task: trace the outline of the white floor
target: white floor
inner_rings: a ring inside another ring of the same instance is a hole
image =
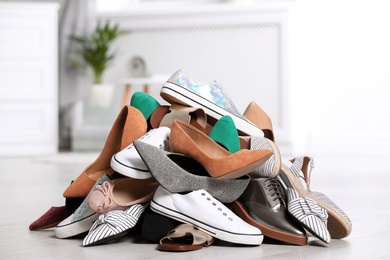
[[[264,243],[260,246],[254,247],[235,246],[231,244],[217,243],[197,251],[180,253],[159,252],[154,244],[148,244],[131,234],[119,240],[109,244],[85,248],[81,247],[81,238],[65,239],[57,239],[52,229],[41,231],[30,231],[27,226],[51,207],[64,205],[63,191],[97,155],[65,154],[59,156],[40,158],[0,158],[0,208],[0,259],[170,259],[174,257],[190,259],[326,259],[390,259],[390,170],[387,166],[389,158],[374,157],[370,158],[331,158],[323,157],[315,158],[315,166],[312,178],[312,189],[325,193],[349,215],[353,223],[353,229],[350,236],[341,240],[332,240],[330,245],[326,245],[311,237],[307,246],[295,246],[272,243]]]

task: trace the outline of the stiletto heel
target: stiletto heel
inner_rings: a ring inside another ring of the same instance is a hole
[[[212,177],[224,179],[228,179],[237,178],[248,174],[267,160],[273,153],[269,150],[252,150],[242,149],[235,153],[229,152],[204,133],[196,128],[184,122],[177,120],[173,121],[170,137],[170,145],[173,152],[181,153],[197,160],[209,173]]]

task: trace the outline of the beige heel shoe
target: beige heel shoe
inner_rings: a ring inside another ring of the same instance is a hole
[[[272,122],[270,118],[266,112],[259,106],[254,102],[251,102],[247,107],[243,115],[251,122],[261,129],[264,133],[264,136],[274,142],[274,135],[273,131]]]

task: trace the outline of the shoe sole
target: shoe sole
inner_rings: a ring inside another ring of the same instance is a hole
[[[208,116],[212,117],[218,121],[223,115],[229,115],[233,120],[235,124],[237,129],[247,135],[252,136],[258,136],[262,137],[265,135],[261,129],[242,118],[239,117],[220,107],[212,102],[192,92],[187,89],[172,83],[166,82],[161,89],[160,94],[165,100],[169,100],[173,103],[189,106],[197,108],[202,108]]]
[[[307,236],[300,236],[274,229],[272,227],[264,225],[252,218],[241,203],[238,201],[236,201],[232,203],[230,207],[232,211],[249,224],[258,228],[262,231],[263,235],[274,239],[280,241],[296,245],[307,245],[308,240]]]
[[[338,210],[333,207],[328,203],[311,194],[311,193],[304,189],[299,181],[295,176],[289,169],[289,168],[282,164],[281,170],[283,171],[293,187],[300,196],[312,199],[316,203],[321,207],[327,211],[328,215],[328,220],[327,227],[332,239],[338,239],[346,237],[351,233],[351,227],[347,220],[346,220]]]
[[[181,222],[191,224],[202,230],[212,236],[221,240],[229,242],[238,244],[253,245],[260,245],[263,240],[263,234],[246,234],[234,233],[229,231],[214,227],[200,221],[182,213],[168,208],[152,200],[150,206],[151,210],[155,212],[174,219]]]
[[[84,247],[86,247],[98,245],[103,244],[110,241],[121,238],[122,237],[126,235],[130,232],[131,232],[133,228],[131,228],[117,234],[109,236],[106,237],[91,243],[87,244],[83,244]]]
[[[82,219],[78,221],[69,223],[64,225],[58,226],[55,229],[55,234],[57,238],[67,238],[71,237],[87,232],[92,226],[95,220],[97,220],[99,215],[98,213],[95,213]]]
[[[125,176],[137,179],[147,179],[152,177],[151,173],[147,170],[144,170],[130,167],[130,166],[125,165],[117,160],[114,153],[111,159],[110,165],[113,170]]]

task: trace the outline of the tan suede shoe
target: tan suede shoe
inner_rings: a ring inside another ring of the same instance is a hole
[[[147,123],[142,113],[137,109],[128,105],[123,107],[114,123],[103,148],[97,159],[85,169],[71,185],[64,191],[63,196],[69,198],[86,197],[94,185],[97,180],[105,174],[111,175],[115,172],[110,166],[110,162],[113,155],[120,151],[145,134],[147,130]]]

